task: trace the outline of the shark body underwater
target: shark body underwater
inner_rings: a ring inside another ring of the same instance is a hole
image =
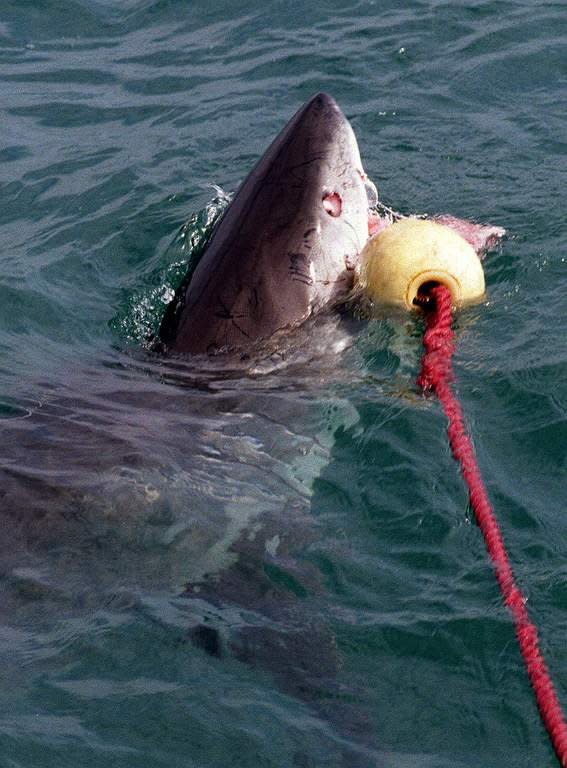
[[[0,538],[0,630],[84,632],[60,663],[51,658],[49,675],[64,677],[69,663],[76,663],[84,677],[97,676],[80,650],[99,614],[110,618],[96,636],[111,664],[120,665],[120,676],[161,677],[147,651],[151,643],[165,643],[195,691],[204,686],[203,707],[217,695],[193,668],[211,670],[210,681],[220,676],[237,691],[242,671],[235,673],[234,658],[261,674],[249,676],[256,698],[287,696],[289,707],[307,718],[297,727],[275,714],[274,728],[291,732],[295,766],[313,766],[313,754],[346,755],[340,765],[374,765],[371,730],[351,684],[341,682],[341,656],[329,618],[329,602],[322,569],[310,560],[310,545],[325,546],[318,519],[315,480],[330,458],[334,434],[357,423],[356,409],[335,393],[336,360],[332,357],[332,383],[325,385],[325,372],[311,366],[280,370],[255,379],[246,373],[231,376],[209,364],[208,356],[254,355],[255,344],[278,345],[347,294],[353,283],[355,261],[369,234],[366,186],[353,131],[332,98],[319,95],[302,108],[267,151],[226,210],[194,272],[181,287],[161,324],[161,341],[174,355],[135,355],[112,346],[90,350],[49,379],[43,371],[26,383],[30,393],[22,416],[4,421],[0,452],[0,495],[3,507],[3,532]],[[126,697],[113,709],[114,745],[130,749],[134,704]],[[162,748],[179,749],[174,733],[185,732],[191,704],[170,712],[178,720]],[[124,663],[119,653],[122,639],[141,663],[135,669]],[[79,696],[71,703],[79,720],[88,707]],[[153,734],[152,714],[138,724]],[[168,686],[170,670],[162,670]]]

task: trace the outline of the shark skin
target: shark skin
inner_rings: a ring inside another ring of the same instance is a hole
[[[319,92],[301,108],[278,135],[240,187],[216,228],[194,272],[183,281],[166,311],[159,330],[160,341],[170,352],[184,354],[214,354],[246,350],[256,343],[297,327],[313,316],[345,298],[353,286],[358,257],[368,237],[368,207],[367,184],[354,131],[332,97]]]

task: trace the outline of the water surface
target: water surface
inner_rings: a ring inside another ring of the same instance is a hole
[[[182,0],[5,0],[0,11],[0,261],[0,390],[2,527],[0,569],[0,745],[3,765],[18,768],[74,766],[383,766],[395,768],[494,768],[556,765],[535,708],[513,634],[446,441],[440,407],[416,392],[421,327],[414,319],[392,315],[358,327],[354,345],[339,356],[324,354],[337,328],[331,323],[315,328],[308,348],[284,365],[246,375],[170,364],[145,352],[143,340],[208,226],[229,194],[296,108],[318,89],[333,93],[353,123],[367,170],[387,202],[405,212],[450,213],[506,227],[511,237],[486,259],[488,302],[458,317],[457,384],[487,483],[561,699],[567,706],[567,520],[565,513],[567,414],[566,222],[563,202],[567,170],[565,111],[567,23],[563,3],[491,0],[387,2],[190,2]]]

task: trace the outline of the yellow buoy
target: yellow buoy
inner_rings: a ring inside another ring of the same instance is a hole
[[[485,292],[484,274],[480,260],[472,246],[452,229],[429,220],[406,218],[395,223],[368,241],[361,255],[361,281],[370,297],[377,303],[402,305],[410,309],[415,308],[414,301],[421,287],[428,283],[443,284],[450,290],[454,304],[459,306],[481,300]]]

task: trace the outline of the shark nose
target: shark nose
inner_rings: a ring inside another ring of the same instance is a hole
[[[340,216],[342,209],[342,201],[341,197],[338,193],[334,192],[332,193],[328,193],[323,196],[323,206],[325,210],[330,216],[335,217]]]

